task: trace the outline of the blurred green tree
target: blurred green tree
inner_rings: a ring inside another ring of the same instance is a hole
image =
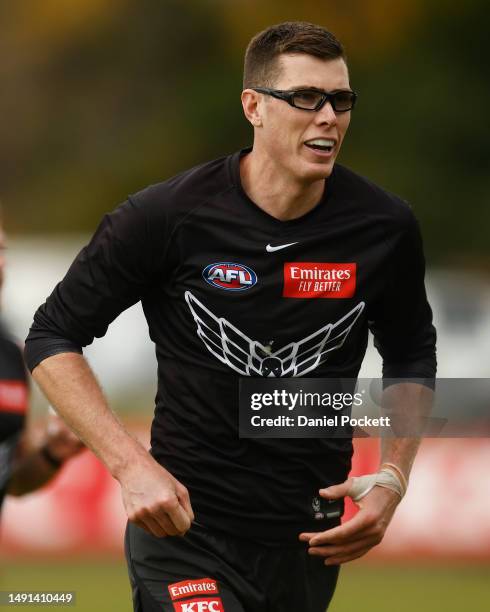
[[[490,124],[483,113],[490,99],[487,5],[483,0],[469,0],[463,4],[440,0],[424,3],[419,0],[378,0],[294,1],[222,0],[52,0],[24,0],[18,3],[0,2],[0,80],[5,84],[0,101],[3,120],[0,150],[0,193],[11,232],[48,232],[91,231],[103,213],[146,184],[162,180],[188,167],[251,143],[252,133],[242,115],[240,103],[242,54],[250,36],[267,25],[292,18],[318,22],[335,32],[347,46],[353,86],[361,96],[340,161],[411,201],[422,224],[431,262],[464,259],[479,262],[490,261],[490,244],[487,237],[490,209],[486,204],[490,184],[487,149]]]

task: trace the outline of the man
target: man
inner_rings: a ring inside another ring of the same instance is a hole
[[[45,430],[40,441],[34,441],[32,433],[25,429],[28,406],[28,382],[20,348],[0,322],[0,510],[6,494],[18,496],[31,492],[47,483],[59,470],[65,461],[82,450],[83,445],[57,415],[49,414]],[[5,263],[5,235],[0,225],[0,294],[3,286]]]
[[[402,201],[335,162],[348,127],[356,96],[351,87],[343,48],[334,36],[321,27],[297,21],[274,26],[254,37],[246,52],[242,101],[244,112],[254,129],[253,148],[207,163],[134,195],[103,220],[89,245],[82,250],[61,283],[37,312],[27,343],[26,358],[36,380],[68,423],[105,463],[120,485],[129,520],[125,543],[136,610],[324,611],[333,595],[340,564],[360,556],[379,543],[405,488],[418,440],[385,440],[380,473],[347,480],[352,452],[351,439],[240,439],[237,432],[239,377],[262,376],[356,377],[366,349],[369,324],[382,355],[386,378],[433,378],[435,371],[435,335],[424,287],[424,264],[419,232],[410,208]],[[83,347],[105,333],[108,325],[120,312],[141,299],[158,359],[158,389],[150,455],[128,434],[112,412],[81,353]],[[430,402],[430,389],[417,383],[392,384],[384,393],[401,406],[423,412]],[[319,491],[325,499],[362,498],[358,514],[344,525],[318,511]],[[301,277],[316,274],[336,280],[316,288],[300,284]],[[321,343],[309,341],[324,334]]]

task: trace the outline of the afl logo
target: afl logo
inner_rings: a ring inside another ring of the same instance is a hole
[[[203,271],[203,277],[206,282],[211,285],[218,288],[230,291],[241,291],[249,289],[257,283],[257,274],[250,268],[241,264],[229,262],[219,262],[208,265]]]

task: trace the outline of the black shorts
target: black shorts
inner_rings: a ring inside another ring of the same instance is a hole
[[[208,529],[195,522],[184,537],[156,538],[129,522],[124,541],[133,596],[134,612],[293,612],[324,612],[333,596],[340,566],[325,566],[322,559],[308,554],[306,544],[282,545],[253,541]]]

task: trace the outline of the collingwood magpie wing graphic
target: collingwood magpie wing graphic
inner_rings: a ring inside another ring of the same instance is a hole
[[[329,353],[341,347],[344,343],[350,331],[363,311],[365,303],[361,302],[336,323],[330,323],[298,342],[293,342],[274,352],[260,343],[249,338],[224,318],[216,316],[197,299],[190,291],[185,291],[185,298],[197,326],[197,334],[210,352],[221,361],[242,375],[270,377],[300,377],[313,370],[326,360]]]

